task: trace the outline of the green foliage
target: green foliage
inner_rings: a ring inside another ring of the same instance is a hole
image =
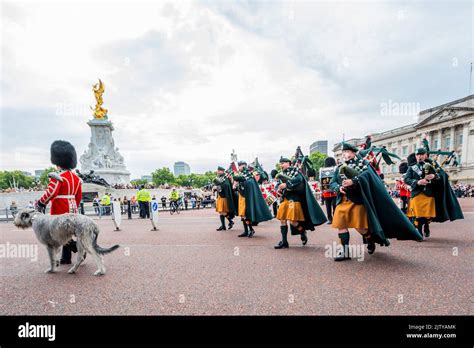
[[[169,168],[164,167],[160,169],[155,170],[152,174],[153,182],[156,185],[161,185],[165,184],[181,186],[186,187],[201,188],[211,183],[215,177],[216,173],[209,171],[203,174],[198,174],[180,175],[177,177],[175,177]]]
[[[309,159],[311,160],[313,168],[315,171],[317,177],[319,174],[319,169],[324,166],[324,161],[328,156],[322,153],[318,152],[314,152],[309,155]]]
[[[50,168],[45,168],[43,172],[40,176],[39,180],[42,185],[44,186],[48,185],[49,181],[48,173],[54,172],[57,170],[53,167],[48,167]]]
[[[152,180],[155,185],[159,185],[168,184],[172,185],[175,184],[175,178],[173,174],[168,167],[164,167],[160,169],[156,169],[152,174]]]
[[[17,170],[13,171],[0,171],[0,189],[4,189],[16,187],[30,188],[34,183],[34,178],[26,175],[22,171]]]

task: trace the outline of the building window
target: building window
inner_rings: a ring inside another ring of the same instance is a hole
[[[434,142],[434,146],[433,144],[434,150],[437,150],[439,148],[438,139],[435,139]]]
[[[397,166],[396,165],[392,165],[392,173],[395,174],[397,173]]]
[[[408,154],[408,146],[403,146],[402,149],[402,156],[407,156]]]
[[[397,152],[397,148],[392,148],[392,153],[398,155]]]
[[[445,137],[445,148],[448,149],[451,147],[451,140],[450,135],[449,135]]]
[[[458,139],[458,145],[462,145],[463,143],[463,134],[459,134]]]

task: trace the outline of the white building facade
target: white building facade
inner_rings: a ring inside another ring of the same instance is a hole
[[[372,135],[372,144],[378,147],[385,146],[389,152],[395,153],[403,160],[417,148],[422,146],[422,140],[426,134],[431,150],[455,151],[458,157],[458,167],[448,166],[444,167],[453,183],[461,182],[474,184],[474,95],[470,95],[464,98],[421,111],[418,117],[418,122],[394,129]],[[381,167],[386,183],[393,184],[396,178],[400,177],[398,170],[399,163],[389,166],[383,163]],[[341,158],[341,144],[336,144],[333,150],[337,159]],[[365,137],[347,140],[355,145],[364,142]],[[441,161],[446,157],[442,156]]]

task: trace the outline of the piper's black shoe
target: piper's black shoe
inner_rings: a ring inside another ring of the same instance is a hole
[[[424,234],[426,238],[430,237],[430,232],[429,225],[427,222],[424,226]]]
[[[368,254],[370,254],[370,255],[374,253],[376,248],[376,244],[371,242],[368,242],[367,247]]]
[[[339,253],[334,259],[334,261],[339,261],[350,260],[351,258],[349,254],[349,249],[347,245],[344,245],[344,249],[341,251]]]
[[[308,238],[305,231],[304,233],[303,231],[303,235],[302,233],[301,238],[303,246],[307,244],[308,240]]]
[[[248,237],[249,235],[247,231],[245,231],[241,234],[237,236],[239,237]]]
[[[228,228],[229,230],[232,229],[232,228],[234,224],[235,223],[231,220],[228,225]]]
[[[340,253],[341,254],[334,258],[334,261],[340,261],[349,260],[352,258],[349,256],[344,255],[344,253]]]
[[[215,230],[218,231],[226,230],[226,227],[224,226],[220,226],[220,227]]]
[[[62,259],[60,260],[60,264],[70,264],[72,263],[71,259],[68,260]]]
[[[256,232],[252,229],[249,231],[248,238],[252,238],[255,233]]]
[[[289,244],[282,241],[281,241],[277,244],[279,245],[274,246],[275,249],[278,249],[289,248]]]

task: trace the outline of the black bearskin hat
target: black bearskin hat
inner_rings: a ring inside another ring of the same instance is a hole
[[[408,167],[409,166],[411,166],[417,163],[417,162],[416,158],[415,153],[410,154],[407,158]]]
[[[75,149],[73,145],[66,141],[61,140],[57,140],[52,143],[50,153],[51,151],[51,162],[56,165],[63,169],[74,169],[77,165],[77,155]]]
[[[332,157],[327,157],[324,161],[324,167],[331,167],[336,166],[336,162],[334,158]]]
[[[306,174],[307,177],[315,177],[316,173],[314,169],[312,168],[308,168]]]
[[[274,169],[271,171],[271,176],[274,180],[277,174],[278,174],[278,170]]]
[[[401,174],[405,174],[407,172],[408,168],[408,163],[406,162],[402,162],[401,164],[400,162],[399,169],[399,173]]]

